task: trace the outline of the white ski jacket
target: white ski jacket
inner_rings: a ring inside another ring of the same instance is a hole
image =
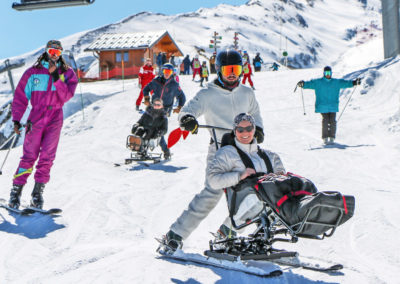
[[[208,182],[213,189],[221,189],[237,185],[239,183],[241,174],[245,171],[245,166],[236,149],[234,146],[228,145],[219,149],[216,153],[214,160],[212,161],[207,174],[208,176]],[[262,172],[267,173],[267,168],[264,161],[257,153],[258,150],[255,138],[251,144],[241,144],[235,137],[236,146],[247,154],[253,163],[255,168],[256,172]],[[278,154],[267,150],[263,150],[271,161],[274,173],[286,173],[284,166]]]
[[[231,91],[224,89],[213,82],[210,82],[205,89],[200,90],[193,99],[188,102],[183,108],[178,118],[180,120],[184,115],[188,114],[192,115],[197,119],[202,115],[204,115],[206,124],[211,126],[224,127],[222,128],[232,129],[235,116],[241,113],[250,113],[254,118],[257,126],[263,128],[262,118],[260,114],[258,102],[256,100],[255,95],[252,89],[241,84]],[[216,130],[217,141],[220,142],[223,135],[230,131]],[[211,129],[209,129],[211,137],[212,137]]]

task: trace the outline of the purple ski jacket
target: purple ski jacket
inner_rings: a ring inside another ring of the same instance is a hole
[[[70,67],[66,72],[62,73],[59,68],[60,79],[55,82],[54,83],[51,75],[48,70],[49,65],[47,61],[42,61],[42,68],[31,67],[25,71],[16,89],[12,106],[12,117],[13,121],[20,121],[28,105],[29,101],[31,102],[32,108],[28,119],[34,124],[40,120],[45,114],[46,110],[53,110],[62,108],[67,101],[73,97],[78,81],[76,75]]]

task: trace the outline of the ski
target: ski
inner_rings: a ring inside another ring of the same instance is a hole
[[[280,265],[291,266],[291,267],[300,268],[308,270],[311,270],[319,272],[328,272],[326,273],[336,272],[344,268],[342,264],[332,264],[334,265],[323,263],[325,264],[322,264],[317,261],[312,260],[308,258],[298,256],[296,257],[288,257],[277,259],[275,259],[269,260]]]
[[[26,209],[23,210],[27,210],[40,213],[46,215],[53,215],[60,214],[62,211],[63,210],[59,208],[55,208],[47,209],[47,210],[34,207],[26,206],[22,206]]]
[[[197,253],[186,253],[179,249],[172,254],[165,251],[161,248],[157,250],[161,257],[162,258],[168,258],[184,262],[216,267],[229,270],[235,271],[266,278],[274,277],[278,277],[283,273],[279,266],[273,263],[265,262],[260,265],[260,263],[255,261],[227,260],[210,257],[205,256]],[[163,240],[159,239],[155,239],[162,244],[163,244]]]
[[[29,215],[35,213],[35,211],[31,209],[27,208],[21,209],[23,210],[14,208],[8,206],[8,202],[4,199],[0,199],[0,207],[4,208],[9,211],[15,213],[22,215]]]

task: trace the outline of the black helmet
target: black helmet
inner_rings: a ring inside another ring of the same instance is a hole
[[[324,66],[324,72],[327,71],[332,71],[332,68],[330,66],[326,66],[325,68]]]
[[[216,68],[218,72],[221,66],[234,65],[243,65],[242,58],[242,56],[235,50],[227,49],[229,50],[222,51],[218,53],[216,60]]]
[[[164,69],[168,69],[173,71],[174,70],[174,66],[170,63],[165,63],[162,67],[162,71]]]

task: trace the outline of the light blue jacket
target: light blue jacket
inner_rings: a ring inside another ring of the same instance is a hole
[[[333,78],[329,79],[323,77],[304,82],[304,89],[311,89],[315,90],[316,99],[315,106],[315,112],[318,113],[339,112],[339,97],[340,89],[353,87],[352,80],[337,79]]]

